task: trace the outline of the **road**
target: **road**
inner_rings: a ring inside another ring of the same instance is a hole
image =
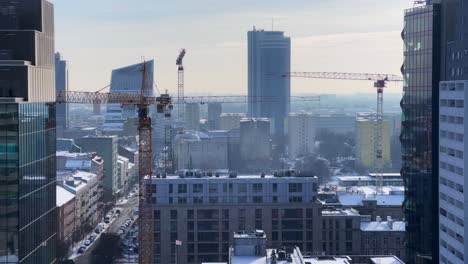
[[[133,215],[133,211],[138,208],[138,201],[137,196],[132,196],[134,197],[129,198],[125,204],[119,204],[115,207],[120,209],[120,214],[117,218],[112,221],[108,227],[104,232],[107,233],[117,233],[120,226],[124,223],[126,219],[130,218],[132,215],[136,219],[136,215]],[[95,241],[86,251],[84,254],[76,258],[75,261],[76,264],[87,264],[91,263],[91,256],[92,252],[95,248],[99,241]]]

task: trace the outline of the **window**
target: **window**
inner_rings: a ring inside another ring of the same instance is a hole
[[[253,203],[263,203],[263,197],[261,196],[254,196],[253,199]]]
[[[239,184],[237,185],[238,189],[238,193],[246,193],[247,191],[247,185],[244,183]]]
[[[171,214],[170,212],[171,216],[171,218],[172,220],[176,220],[177,218],[177,210],[171,210]]]
[[[258,193],[263,191],[263,184],[259,183],[255,183],[252,185],[253,191],[254,193]]]
[[[209,184],[209,193],[216,193],[217,191],[217,184]]]
[[[178,193],[187,193],[187,185],[185,184],[178,184]]]
[[[273,183],[272,186],[272,190],[273,192],[277,192],[277,187],[278,189],[277,183]]]
[[[198,196],[194,196],[193,199],[193,203],[196,204],[202,204],[203,202],[203,197]]]
[[[216,196],[211,196],[213,197],[209,197],[209,203],[212,204],[217,204],[218,202],[218,197]]]
[[[169,184],[169,193],[173,193],[173,184]]]
[[[255,209],[255,218],[257,219],[261,219],[262,217],[262,209]]]
[[[178,197],[178,204],[186,204],[187,202],[187,198],[185,197]]]
[[[293,196],[289,198],[289,202],[292,203],[301,203],[302,201],[302,197],[300,196]]]
[[[274,203],[278,203],[278,197],[277,196],[273,196],[272,198],[272,202]]]
[[[288,187],[290,193],[302,192],[302,184],[300,183],[290,183],[289,182]]]
[[[226,193],[227,193],[227,192],[228,188],[227,190],[228,187],[226,183],[224,183],[223,186],[223,192]]]
[[[194,184],[193,187],[193,193],[203,193],[203,184]]]

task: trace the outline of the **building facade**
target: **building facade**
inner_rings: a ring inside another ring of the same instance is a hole
[[[468,98],[468,81],[445,81],[440,83],[440,106],[439,155],[440,164],[439,169],[439,199],[440,215],[439,213],[440,227],[439,231],[440,239],[440,259],[441,263],[464,263],[468,253],[468,245],[465,243],[464,238],[468,231],[464,224],[468,199],[464,189],[468,184],[468,175],[464,156],[468,149],[468,144],[464,138],[465,132],[468,128],[464,118],[468,113],[465,105]]]
[[[240,130],[240,157],[247,170],[255,168],[264,169],[270,166],[271,152],[270,127],[270,120],[263,118],[259,119],[249,118],[241,119]]]
[[[198,103],[189,103],[185,104],[185,129],[192,130],[199,130],[200,128],[200,107]]]
[[[57,52],[55,55],[55,82],[56,94],[58,95],[62,92],[68,92],[68,62],[63,59],[61,54]],[[69,114],[69,104],[58,104],[56,107],[56,117],[57,127],[61,130],[68,128],[70,119]]]
[[[153,178],[153,188],[155,231],[154,263],[175,263],[175,248],[174,241],[179,240],[183,242],[182,246],[178,247],[178,264],[224,261],[228,261],[229,247],[233,240],[233,233],[239,230],[263,229],[271,239],[268,244],[278,246],[283,245],[298,246],[310,252],[316,252],[320,246],[320,237],[314,235],[320,232],[319,204],[315,200],[318,178],[295,177],[251,176],[220,175],[211,177],[191,174],[180,176],[167,176],[167,178]]]
[[[289,140],[288,149],[289,157],[293,159],[302,156],[313,153],[315,153],[316,129],[315,118],[311,114],[303,113],[294,113],[289,115],[288,126],[288,136]]]
[[[221,120],[222,108],[222,104],[218,103],[209,103],[208,106],[208,130],[220,130],[221,128]]]
[[[80,226],[79,219],[76,215],[76,204],[75,195],[65,189],[61,186],[57,185],[56,187],[57,201],[57,239],[62,242],[68,245],[72,243],[74,236],[75,230]]]
[[[362,166],[368,169],[375,168],[376,152],[375,137],[376,121],[372,116],[366,117],[356,117],[356,161]],[[391,122],[387,120],[383,120],[382,125],[383,125],[382,132],[382,160],[385,168],[391,167]]]
[[[244,118],[245,118],[245,114],[241,113],[222,113],[220,119],[220,130],[223,130],[228,131],[234,129],[239,129],[240,127],[240,120]]]
[[[404,19],[405,25],[402,35],[404,43],[404,63],[402,67],[402,72],[405,80],[403,88],[403,97],[401,101],[402,114],[402,129],[400,138],[402,146],[402,159],[403,165],[401,171],[402,176],[405,182],[405,213],[408,224],[406,230],[408,234],[406,241],[407,249],[407,258],[410,263],[418,262],[418,256],[422,259],[432,259],[433,263],[438,263],[438,233],[438,168],[438,138],[437,133],[439,125],[438,105],[439,97],[438,86],[440,78],[440,19],[441,13],[439,4],[428,4],[422,6],[409,9],[405,11]]]
[[[0,51],[0,176],[0,227],[0,258],[3,263],[56,263],[57,222],[56,199],[56,170],[55,166],[56,130],[54,44],[54,8],[51,2],[44,0],[33,0],[29,1],[0,1]]]
[[[118,177],[117,165],[118,149],[118,141],[116,136],[102,136],[98,137],[86,137],[79,139],[75,140],[76,144],[81,147],[84,152],[94,152],[103,159],[104,163],[104,177],[103,181],[104,193],[104,201],[108,202],[116,199],[120,192]]]
[[[273,141],[280,147],[285,147],[287,140],[287,120],[290,110],[290,77],[284,77],[278,76],[278,74],[290,72],[291,62],[291,43],[290,38],[285,36],[284,32],[257,30],[248,31],[248,117],[255,118],[268,118],[272,121]]]

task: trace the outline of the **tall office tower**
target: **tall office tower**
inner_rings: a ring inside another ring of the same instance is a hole
[[[53,4],[46,0],[14,1],[1,0],[0,6],[0,152],[0,263],[56,263],[56,160],[55,155],[56,141],[54,43],[54,11]]]
[[[405,200],[404,205],[407,224],[407,259],[411,263],[438,263],[438,228],[438,152],[438,138],[437,133],[439,125],[439,102],[438,86],[440,77],[440,4],[429,4],[405,10],[404,16],[405,26],[402,34],[404,42],[404,61],[402,72],[405,79],[403,90],[403,97],[400,104],[403,112],[402,121],[402,129],[400,138],[402,146],[402,165],[401,173],[405,183]]]
[[[365,168],[370,170],[375,168],[375,148],[374,139],[375,129],[376,123],[375,116],[370,115],[368,116],[360,116],[356,117],[356,162]],[[384,120],[382,126],[383,124],[382,142],[383,156],[382,158],[385,168],[389,168],[391,165],[391,122],[388,120]]]
[[[57,52],[55,55],[55,75],[56,95],[63,91],[68,91],[68,62],[63,59],[61,54]],[[58,129],[64,129],[69,127],[69,108],[68,104],[58,104],[56,107],[56,121]]]
[[[110,93],[140,94],[143,76],[142,69],[143,71],[143,63],[136,64],[113,70],[111,78]],[[107,107],[107,112],[105,116],[105,122],[103,128],[103,133],[109,135],[121,135],[124,130],[124,123],[128,118],[137,117],[136,106],[124,106],[113,104],[109,104]],[[146,67],[148,79],[148,82],[151,88],[153,87],[154,65],[154,60],[146,62]],[[153,90],[154,89],[150,89],[151,93],[147,96],[153,96]]]
[[[189,104],[185,104],[185,129],[190,130],[199,130],[200,126],[200,109],[199,104],[195,103],[187,103]]]
[[[290,78],[278,76],[278,73],[290,72],[291,43],[289,37],[284,36],[284,32],[257,30],[248,31],[248,117],[257,118],[268,118],[271,120],[273,132],[273,142],[278,145],[279,149],[283,150],[286,143],[287,128],[287,120],[290,110]]]
[[[439,249],[440,263],[466,263],[468,256],[468,245],[464,238],[468,232],[468,228],[465,222],[468,211],[468,196],[464,190],[468,184],[468,173],[465,167],[467,163],[465,158],[468,152],[468,144],[465,138],[465,132],[468,128],[466,120],[467,113],[468,89],[468,29],[466,25],[466,14],[468,14],[468,0],[442,1],[442,36],[444,51],[441,55],[442,59],[442,81],[440,85],[440,92],[439,165],[439,222]]]
[[[116,136],[89,136],[74,140],[77,145],[82,148],[82,152],[96,152],[98,156],[102,157],[104,160],[104,200],[107,202],[111,201],[115,201],[120,192],[118,178],[117,164],[118,156],[118,140]]]
[[[306,113],[294,113],[289,115],[288,130],[288,136],[289,140],[288,149],[289,157],[293,159],[302,156],[313,153],[315,152],[316,128],[316,119],[313,115]]]
[[[220,103],[209,103],[208,106],[208,129],[211,130],[219,130],[221,126],[221,122],[222,106]]]

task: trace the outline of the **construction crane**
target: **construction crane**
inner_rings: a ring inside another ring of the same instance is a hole
[[[163,113],[170,114],[170,110],[172,109],[171,98],[168,94],[162,94],[158,97],[152,97],[148,81],[147,70],[146,61],[142,67],[142,75],[141,94],[109,93],[62,91],[57,98],[58,103],[97,104],[119,104],[123,106],[128,105],[138,106],[138,116],[139,154],[138,152],[139,164],[138,180],[139,186],[139,217],[138,221],[139,229],[139,264],[148,264],[153,263],[153,233],[152,182],[152,134],[151,119],[149,115],[150,110],[150,106],[155,105],[158,113]]]
[[[179,54],[176,61],[176,65],[178,66],[178,98],[177,96],[178,102],[179,102],[183,103],[184,97],[184,71],[183,60],[186,54],[186,50],[182,49]],[[185,111],[184,106],[178,108],[178,119],[183,123]]]
[[[364,80],[373,81],[377,92],[377,106],[375,118],[374,135],[374,167],[377,178],[376,190],[377,194],[381,194],[383,190],[383,171],[384,169],[383,152],[383,93],[388,81],[389,82],[401,82],[405,79],[399,76],[391,74],[354,73],[328,72],[290,72],[279,74],[283,77],[304,78],[323,79],[346,80]]]

